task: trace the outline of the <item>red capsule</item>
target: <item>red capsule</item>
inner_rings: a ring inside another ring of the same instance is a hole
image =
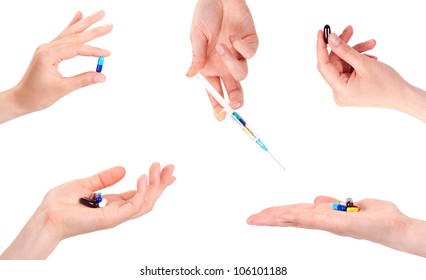
[[[80,203],[88,207],[93,208],[98,208],[99,206],[99,204],[95,201],[89,198],[85,197],[81,197],[79,201],[80,201]]]

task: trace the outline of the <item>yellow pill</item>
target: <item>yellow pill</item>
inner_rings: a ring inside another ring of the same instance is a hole
[[[359,212],[359,209],[356,207],[347,207],[346,210],[348,212]]]

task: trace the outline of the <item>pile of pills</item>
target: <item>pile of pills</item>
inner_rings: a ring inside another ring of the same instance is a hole
[[[95,193],[93,193],[89,198],[87,197],[81,197],[80,199],[80,203],[88,207],[93,208],[97,208],[101,207],[102,208],[106,206],[107,202],[108,201],[104,198],[102,198],[102,194],[99,192]]]
[[[351,198],[347,198],[345,204],[341,203],[333,203],[332,207],[333,209],[334,210],[350,212],[357,212],[361,211],[361,207],[354,205],[353,201]]]

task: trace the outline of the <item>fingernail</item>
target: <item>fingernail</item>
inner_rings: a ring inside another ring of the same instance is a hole
[[[104,75],[95,75],[97,76],[93,76],[93,79],[94,83],[98,83],[105,82],[106,78]]]
[[[338,37],[335,33],[331,33],[333,34],[330,34],[329,41],[331,41],[331,43],[334,47],[338,47],[340,45],[341,39],[342,38]]]
[[[109,27],[107,28],[112,27],[112,24],[111,23],[107,24],[100,26],[106,28]]]
[[[223,45],[221,44],[217,44],[216,47],[216,49],[219,54],[219,55],[223,55],[225,53],[225,49]]]
[[[233,109],[237,109],[241,107],[241,103],[239,102],[232,102],[231,104],[230,102],[230,107]]]
[[[224,120],[226,116],[225,110],[223,109],[215,109],[214,113],[217,120],[220,121]]]

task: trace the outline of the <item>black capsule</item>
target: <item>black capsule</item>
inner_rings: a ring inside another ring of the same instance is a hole
[[[324,26],[324,40],[327,45],[328,43],[328,39],[331,32],[331,28],[328,24]]]
[[[95,201],[89,198],[85,197],[81,197],[79,201],[80,201],[80,203],[88,207],[93,208],[98,208],[99,206],[99,204]]]
[[[349,207],[354,207],[353,201],[352,198],[347,198],[346,201],[346,206]]]

